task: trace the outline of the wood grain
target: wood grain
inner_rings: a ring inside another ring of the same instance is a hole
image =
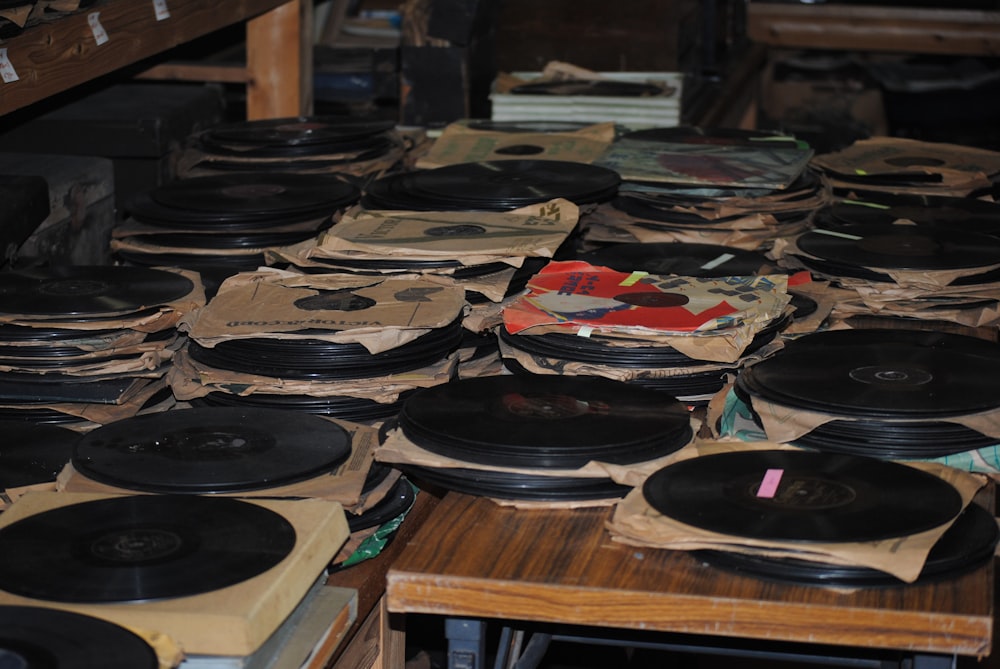
[[[501,507],[481,498],[449,493],[388,573],[387,600],[390,611],[590,625],[608,627],[979,656],[989,654],[992,638],[993,565],[940,584],[845,591],[783,584],[729,574],[706,565],[684,552],[630,547],[612,542],[604,527],[610,512],[606,508],[568,511],[518,510]]]
[[[227,26],[251,19],[284,4],[288,0],[228,0],[217,2],[204,2],[200,0],[169,0],[170,18],[157,22],[151,3],[128,0],[113,0],[93,7],[110,39],[98,47],[88,22],[88,12],[84,11],[28,28],[20,35],[4,40],[0,46],[7,49],[7,56],[19,77],[18,81],[0,84],[0,114],[5,114],[86,82],[164,52],[174,47]]]
[[[864,51],[991,56],[1000,55],[1000,11],[838,4],[825,5],[764,2],[753,2],[748,5],[747,33],[756,42],[784,48],[832,49]]]

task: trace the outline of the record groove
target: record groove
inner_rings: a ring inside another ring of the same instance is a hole
[[[136,495],[86,501],[40,512],[0,528],[0,589],[20,596],[49,601],[83,603],[141,602],[188,596],[221,589],[260,575],[283,560],[296,544],[295,528],[282,515],[258,505],[231,498],[190,495]]]

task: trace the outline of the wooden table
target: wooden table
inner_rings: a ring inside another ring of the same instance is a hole
[[[534,623],[564,623],[622,630],[640,630],[685,635],[722,642],[721,638],[776,642],[775,647],[805,643],[847,652],[892,651],[914,657],[913,667],[951,667],[957,656],[987,656],[992,642],[993,563],[944,583],[847,591],[788,585],[734,575],[706,565],[685,552],[636,548],[612,542],[604,526],[610,509],[556,510],[517,510],[467,495],[449,493],[408,544],[387,575],[387,605],[390,612],[434,614],[467,619],[509,619]]]

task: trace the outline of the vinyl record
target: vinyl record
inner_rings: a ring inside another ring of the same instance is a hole
[[[0,273],[0,311],[11,314],[93,317],[134,314],[153,305],[164,305],[190,294],[195,287],[190,280],[179,274],[159,269],[117,266],[61,266],[27,269]]]
[[[24,597],[48,601],[82,603],[138,602],[190,596],[228,587],[263,573],[281,562],[293,549],[296,539],[294,527],[279,514],[261,506],[232,498],[191,495],[134,495],[93,500],[55,508],[23,518],[0,529],[0,589]]]
[[[455,210],[508,210],[561,197],[578,204],[597,202],[613,197],[620,182],[619,174],[606,168],[582,163],[548,160],[525,160],[512,159],[455,164],[434,169],[393,175],[376,180],[369,185],[361,202],[368,209]]]
[[[878,226],[853,230],[851,235],[835,234],[819,229],[808,232],[798,237],[795,242],[802,251],[824,260],[858,266],[891,269],[926,270],[967,269],[1000,264],[1000,238],[976,233],[917,226],[900,226],[890,227]]]
[[[406,398],[412,391],[401,393],[398,399],[392,402],[378,402],[374,400],[344,396],[317,397],[295,394],[282,395],[256,392],[243,396],[214,390],[203,397],[190,400],[193,407],[221,406],[250,408],[257,407],[294,411],[325,416],[361,423],[366,423],[396,416]]]
[[[400,373],[427,367],[444,359],[458,347],[464,330],[458,319],[447,326],[432,330],[403,345],[373,354],[360,343],[338,343],[315,339],[271,339],[263,337],[222,341],[209,349],[193,341],[189,342],[188,352],[192,360],[212,367],[271,377],[302,379],[354,379]]]
[[[89,432],[80,439],[72,456],[73,465],[82,474],[100,482],[137,491],[164,493],[213,493],[258,490],[290,484],[332,471],[351,454],[350,434],[337,424],[317,416],[278,409],[205,407],[142,415],[110,423]]]
[[[944,480],[923,471],[897,463],[858,456],[800,451],[773,450],[730,452],[688,459],[668,466],[649,476],[642,488],[645,499],[658,512],[684,524],[721,534],[774,541],[833,543],[874,541],[907,536],[938,527],[954,519],[962,509],[962,498],[956,489]]]
[[[71,459],[74,446],[81,436],[72,430],[54,425],[36,424],[31,422],[11,420],[0,420],[0,431],[4,436],[3,446],[0,450],[0,488],[5,489],[50,482],[54,482],[59,473]]]
[[[853,229],[863,229],[873,226],[909,225],[915,224],[940,227],[944,230],[953,230],[1000,236],[1000,203],[972,198],[894,195],[886,193],[865,200],[847,199],[827,206],[817,212],[815,219],[817,227],[849,232]]]
[[[369,138],[393,129],[396,125],[392,121],[321,115],[308,117],[290,117],[254,120],[214,126],[205,132],[203,136],[215,142],[248,145],[277,144],[287,145],[341,144]]]
[[[131,215],[138,220],[154,223],[159,221],[178,222],[188,221],[236,224],[259,221],[266,221],[273,225],[277,220],[287,221],[332,214],[338,209],[357,200],[360,191],[354,186],[333,176],[260,172],[198,177],[178,180],[148,192],[148,199],[137,198],[130,208]]]
[[[415,500],[416,496],[413,486],[405,477],[401,477],[383,499],[361,514],[347,514],[348,528],[352,533],[379,526],[396,518],[410,509]]]
[[[156,651],[138,635],[123,627],[96,617],[56,609],[28,606],[0,606],[0,665],[6,669],[156,669],[160,666]]]
[[[743,370],[737,378],[737,384],[750,394],[786,406],[857,418],[866,417],[925,419],[970,414],[1000,407],[1000,386],[993,381],[1000,376],[1000,344],[964,335],[909,330],[859,329],[813,333],[796,339],[772,356]]]
[[[777,267],[760,252],[710,244],[668,242],[664,243],[634,243],[616,244],[580,255],[576,258],[597,266],[605,266],[621,272],[643,271],[658,275],[671,274],[703,277],[750,276],[777,271]]]
[[[644,97],[664,95],[670,91],[656,84],[610,80],[572,80],[564,81],[531,82],[513,87],[508,92],[514,95],[588,96],[619,97]]]
[[[499,499],[547,502],[586,501],[616,499],[624,497],[631,488],[607,478],[549,476],[465,468],[435,468],[407,465],[402,468],[415,480],[465,494]]]
[[[696,556],[713,566],[743,574],[780,582],[831,587],[888,587],[905,585],[902,581],[885,572],[861,566],[829,564],[792,558],[781,558],[727,551],[697,551]],[[958,518],[931,549],[920,573],[914,584],[924,584],[947,578],[954,578],[992,560],[1000,533],[994,515],[977,504],[971,504]]]
[[[474,203],[481,201],[510,203],[511,206],[522,206],[562,197],[577,203],[592,202],[612,194],[617,188],[621,178],[614,171],[590,164],[548,160],[496,160],[452,165],[413,174],[413,185],[417,193],[436,198]]]
[[[676,451],[690,440],[689,416],[684,406],[670,395],[598,377],[524,376],[501,375],[453,381],[416,392],[403,404],[398,423],[406,437],[427,450],[469,462],[516,467],[576,469],[591,460],[626,463],[648,460]]]

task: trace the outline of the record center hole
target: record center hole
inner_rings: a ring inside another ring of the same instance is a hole
[[[919,235],[911,235],[904,237],[892,235],[875,235],[861,239],[858,243],[858,247],[868,252],[892,256],[926,257],[934,255],[940,250],[940,244],[930,237]]]
[[[508,155],[536,155],[544,152],[544,148],[540,146],[525,144],[518,144],[516,145],[511,145],[499,148],[493,152],[497,154]]]
[[[928,156],[921,156],[899,156],[888,158],[884,162],[899,167],[916,166],[942,166],[946,164],[946,161]]]
[[[38,292],[45,295],[68,296],[103,295],[109,293],[109,286],[108,282],[82,279],[68,279],[64,280],[55,280],[46,282],[39,286]]]
[[[92,556],[108,563],[122,563],[133,564],[161,559],[174,554],[183,546],[184,542],[178,534],[169,530],[151,527],[134,527],[106,533],[91,542],[91,552]]]
[[[851,369],[849,375],[852,380],[871,385],[904,386],[918,386],[926,384],[933,379],[933,375],[926,370],[916,367],[903,368],[899,367],[875,366],[868,366]]]
[[[615,295],[613,299],[628,304],[639,307],[656,308],[666,308],[683,306],[689,302],[689,298],[685,294],[673,293],[649,292],[632,292]]]

